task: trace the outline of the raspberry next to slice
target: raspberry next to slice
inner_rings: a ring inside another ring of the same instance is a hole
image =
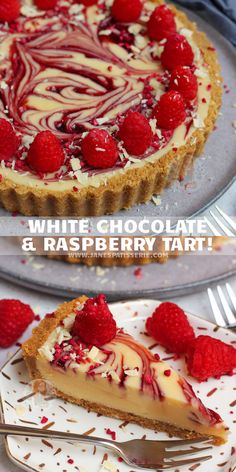
[[[58,0],[34,0],[35,4],[39,9],[43,10],[47,10],[55,8],[58,2]]]
[[[174,91],[170,91],[165,93],[161,96],[159,101],[153,110],[153,116],[157,121],[157,126],[164,129],[168,130],[172,130],[176,128],[182,124],[185,120],[186,116],[186,107],[185,102],[182,96],[179,92]]]
[[[219,378],[223,375],[232,374],[234,369],[236,368],[236,349],[233,347],[217,339],[207,336],[201,335],[194,339],[188,344],[188,348],[186,356],[186,360],[189,374],[191,375],[200,381],[206,381],[208,378],[213,377]]]
[[[166,348],[170,351],[179,354],[186,352],[189,342],[193,340],[195,336],[193,329],[190,324],[184,311],[176,304],[169,302],[164,302],[159,305],[154,312],[151,317],[147,318],[146,327],[148,334],[154,338],[158,343]]]

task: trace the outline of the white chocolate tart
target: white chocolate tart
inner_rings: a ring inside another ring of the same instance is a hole
[[[96,6],[86,7],[59,0],[57,8],[49,13],[37,10],[25,0],[15,29],[0,23],[0,117],[11,121],[21,141],[21,146],[17,156],[7,162],[1,161],[0,203],[9,211],[18,211],[26,215],[55,216],[88,216],[110,214],[141,202],[146,202],[175,180],[183,176],[201,150],[215,123],[221,102],[221,81],[216,52],[203,33],[198,32],[196,25],[188,20],[185,14],[172,7],[175,17],[177,31],[186,37],[194,53],[194,66],[198,84],[198,94],[185,122],[169,133],[156,128],[149,109],[146,86],[150,87],[152,106],[156,104],[168,85],[168,79],[159,59],[164,43],[151,42],[147,36],[147,22],[153,10],[161,1],[145,1],[142,14],[137,23],[119,26],[122,32],[129,35],[129,45],[118,42],[111,25],[110,0],[99,0]],[[129,110],[135,108],[149,117],[157,147],[152,145],[143,156],[135,157],[128,154],[117,137],[117,121]],[[66,157],[63,165],[57,173],[39,175],[27,166],[27,149],[38,132],[51,130],[63,143]],[[107,169],[95,169],[83,164],[80,145],[82,137],[93,128],[104,128],[118,140],[119,157],[114,167]]]

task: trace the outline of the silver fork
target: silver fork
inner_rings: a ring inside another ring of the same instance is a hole
[[[218,326],[229,328],[236,330],[236,317],[231,308],[230,303],[233,308],[236,314],[236,296],[230,284],[226,282],[225,287],[225,291],[230,302],[228,302],[223,290],[223,288],[219,285],[217,286],[217,290],[220,301],[223,308],[224,316],[218,304],[215,296],[211,288],[208,288],[208,294],[212,309],[215,320]]]
[[[231,217],[228,216],[219,206],[215,205],[214,209],[216,210],[217,214],[215,212],[211,211],[209,212],[211,216],[220,228],[222,230],[221,232],[217,229],[209,219],[209,218],[205,216],[204,218],[206,222],[211,230],[214,236],[222,236],[222,232],[227,236],[231,237],[235,237],[236,235],[236,224]],[[231,231],[232,228],[234,232]],[[228,226],[225,225],[227,224]],[[230,227],[231,229],[228,228]]]
[[[122,458],[128,465],[139,468],[158,469],[158,472],[167,470],[171,468],[178,468],[183,466],[206,461],[212,458],[212,455],[198,456],[199,453],[206,450],[212,449],[212,444],[210,438],[205,438],[189,440],[180,440],[158,441],[137,439],[125,442],[118,442],[96,437],[56,431],[33,428],[4,424],[0,424],[0,434],[5,435],[11,435],[35,437],[55,439],[70,441],[76,441],[82,443],[93,444],[110,449]],[[179,460],[174,459],[182,456],[187,458]],[[194,458],[188,458],[191,455],[198,455]],[[197,444],[202,444],[202,447],[196,447]],[[181,446],[186,446],[186,449],[181,449]]]

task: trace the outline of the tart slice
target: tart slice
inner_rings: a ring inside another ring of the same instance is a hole
[[[101,295],[93,300],[84,297],[62,304],[55,313],[46,316],[34,331],[32,337],[22,345],[23,353],[32,379],[44,381],[54,389],[57,396],[103,415],[109,416],[136,423],[144,427],[165,432],[184,438],[212,437],[216,444],[225,442],[227,438],[227,429],[219,415],[204,406],[194,393],[191,385],[165,362],[121,329],[117,328],[116,323],[105,301],[105,297]]]

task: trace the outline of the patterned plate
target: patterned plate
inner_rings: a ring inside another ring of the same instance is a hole
[[[5,422],[20,425],[33,426],[39,428],[54,429],[107,437],[105,429],[109,428],[116,433],[117,440],[122,441],[145,436],[149,439],[162,439],[168,437],[163,433],[157,433],[132,424],[121,423],[121,421],[104,417],[58,399],[32,394],[28,374],[20,351],[3,367],[1,374],[1,397],[2,411]],[[107,454],[103,449],[60,441],[15,437],[7,437],[6,446],[9,457],[19,466],[26,470],[41,472],[77,472],[131,472],[130,467],[119,461],[111,453]],[[207,406],[219,412],[230,429],[231,433],[227,445],[213,448],[213,459],[207,462],[189,467],[181,468],[181,472],[187,471],[208,472],[234,472],[236,464],[236,424],[235,415],[236,399],[235,376],[230,377],[226,376],[219,380],[213,379],[207,382],[199,384],[191,378],[190,382]],[[137,301],[112,304],[111,308],[119,325],[124,328],[147,346],[153,345],[153,340],[143,334],[144,328],[144,321],[159,303],[153,300]],[[217,328],[211,323],[189,315],[189,319],[197,334],[210,334],[228,343],[236,344],[236,337],[232,332]],[[174,361],[169,355],[168,360],[172,366],[186,376],[186,368],[183,360]],[[162,358],[168,357],[162,348],[151,347],[154,352],[158,352]]]

